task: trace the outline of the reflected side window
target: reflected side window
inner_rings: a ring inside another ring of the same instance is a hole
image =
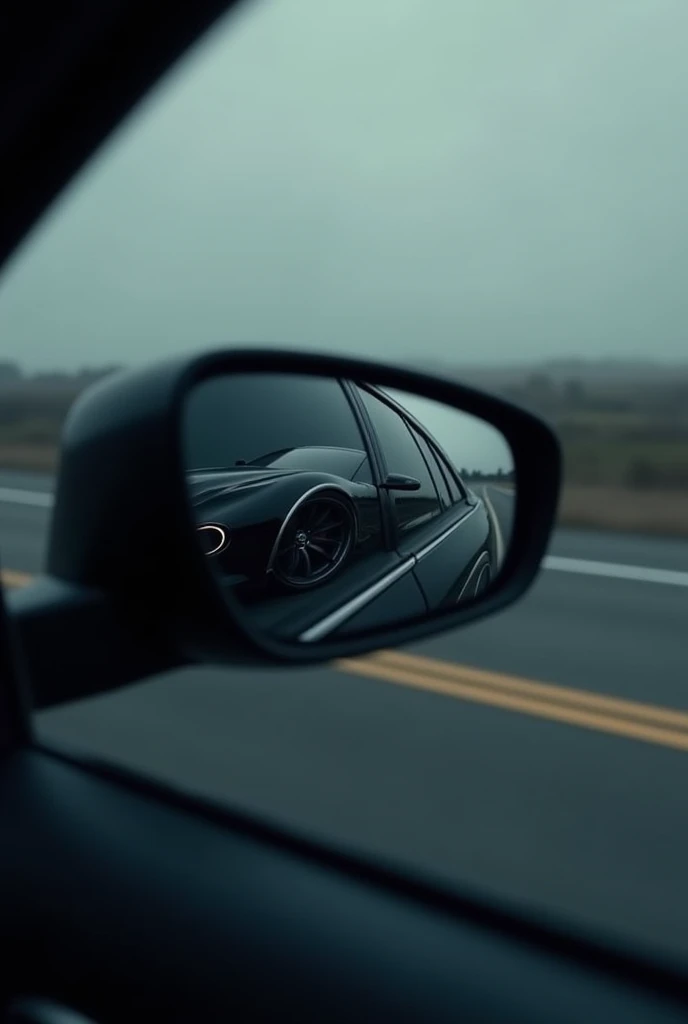
[[[366,449],[352,408],[340,382],[336,379],[288,374],[256,374],[229,374],[204,381],[190,393],[185,410],[185,444],[186,464],[189,469],[228,468],[252,463],[256,465],[275,456],[287,456],[295,463],[301,459],[304,468],[331,471],[333,455],[327,448],[355,450],[363,455]],[[316,449],[300,457],[297,449]]]
[[[429,442],[422,438],[425,447],[423,449],[425,454],[426,447],[430,454],[425,456],[432,458],[432,466],[436,465],[441,474],[450,495],[451,504],[456,504],[465,501],[467,496],[459,477],[458,472],[450,463],[446,457],[434,444]]]
[[[358,390],[370,419],[383,455],[387,473],[404,475],[418,479],[421,488],[416,491],[391,491],[396,523],[401,532],[406,532],[419,527],[439,515],[442,510],[438,493],[425,460],[404,418],[393,408],[381,399],[364,389]]]
[[[444,508],[449,508],[454,502],[442,467],[434,451],[425,438],[419,432],[412,428],[413,435],[419,446],[432,475],[437,490]]]
[[[452,498],[454,504],[466,500],[467,496],[465,487],[460,479],[458,472],[451,466],[446,458],[441,453],[436,451],[433,446],[433,450],[440,465],[443,469]]]

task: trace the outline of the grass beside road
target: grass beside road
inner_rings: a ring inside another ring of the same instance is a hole
[[[600,529],[665,536],[688,538],[688,493],[668,490],[660,491],[645,491],[615,486],[591,486],[566,484],[560,502],[558,518],[559,525],[577,528]]]
[[[56,471],[58,460],[58,450],[54,444],[35,444],[14,442],[10,443],[4,443],[0,440],[0,469],[30,471],[51,473]]]

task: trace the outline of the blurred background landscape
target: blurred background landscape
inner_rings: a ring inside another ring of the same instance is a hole
[[[688,956],[688,830],[684,829],[688,760],[688,647],[685,642],[688,583],[688,133],[688,4],[683,0],[525,0],[260,0],[218,24],[108,142],[29,238],[0,278],[0,570],[6,586],[21,587],[45,569],[60,429],[77,394],[113,369],[234,344],[339,352],[426,369],[500,394],[547,417],[564,441],[565,477],[559,519],[537,580],[525,597],[503,613],[394,655],[399,678],[353,675],[341,665],[305,672],[194,669],[64,709],[39,722],[40,738],[62,742],[307,833],[560,918]]]
[[[559,513],[560,525],[618,530],[673,536],[688,536],[688,364],[666,365],[640,361],[559,360],[500,367],[456,366],[440,361],[425,367],[501,395],[546,417],[559,433],[565,452],[565,483]],[[70,406],[82,390],[99,379],[117,370],[117,366],[85,367],[74,373],[54,372],[27,373],[17,362],[0,362],[0,469],[53,472],[57,466],[60,431]]]

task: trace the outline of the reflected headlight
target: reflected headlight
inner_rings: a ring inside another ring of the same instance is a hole
[[[198,527],[197,530],[201,543],[202,549],[206,555],[214,555],[219,553],[225,549],[229,543],[229,533],[226,528],[217,524],[205,524]]]

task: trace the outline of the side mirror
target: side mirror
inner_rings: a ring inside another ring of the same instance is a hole
[[[421,490],[421,482],[417,479],[399,474],[389,473],[379,486],[383,489],[389,491],[402,491],[413,492]]]
[[[223,351],[112,376],[91,388],[75,403],[65,427],[49,547],[47,592],[32,588],[16,601],[20,628],[34,629],[28,649],[40,660],[40,600],[78,602],[111,623],[112,650],[82,653],[74,675],[103,671],[102,691],[135,674],[133,651],[148,674],[191,662],[311,664],[419,640],[502,610],[525,592],[537,574],[555,517],[560,481],[560,449],[554,433],[541,419],[504,401],[446,379],[367,361],[281,351]],[[62,693],[38,694],[41,707],[70,698]],[[128,652],[126,659],[112,654],[118,643]]]

